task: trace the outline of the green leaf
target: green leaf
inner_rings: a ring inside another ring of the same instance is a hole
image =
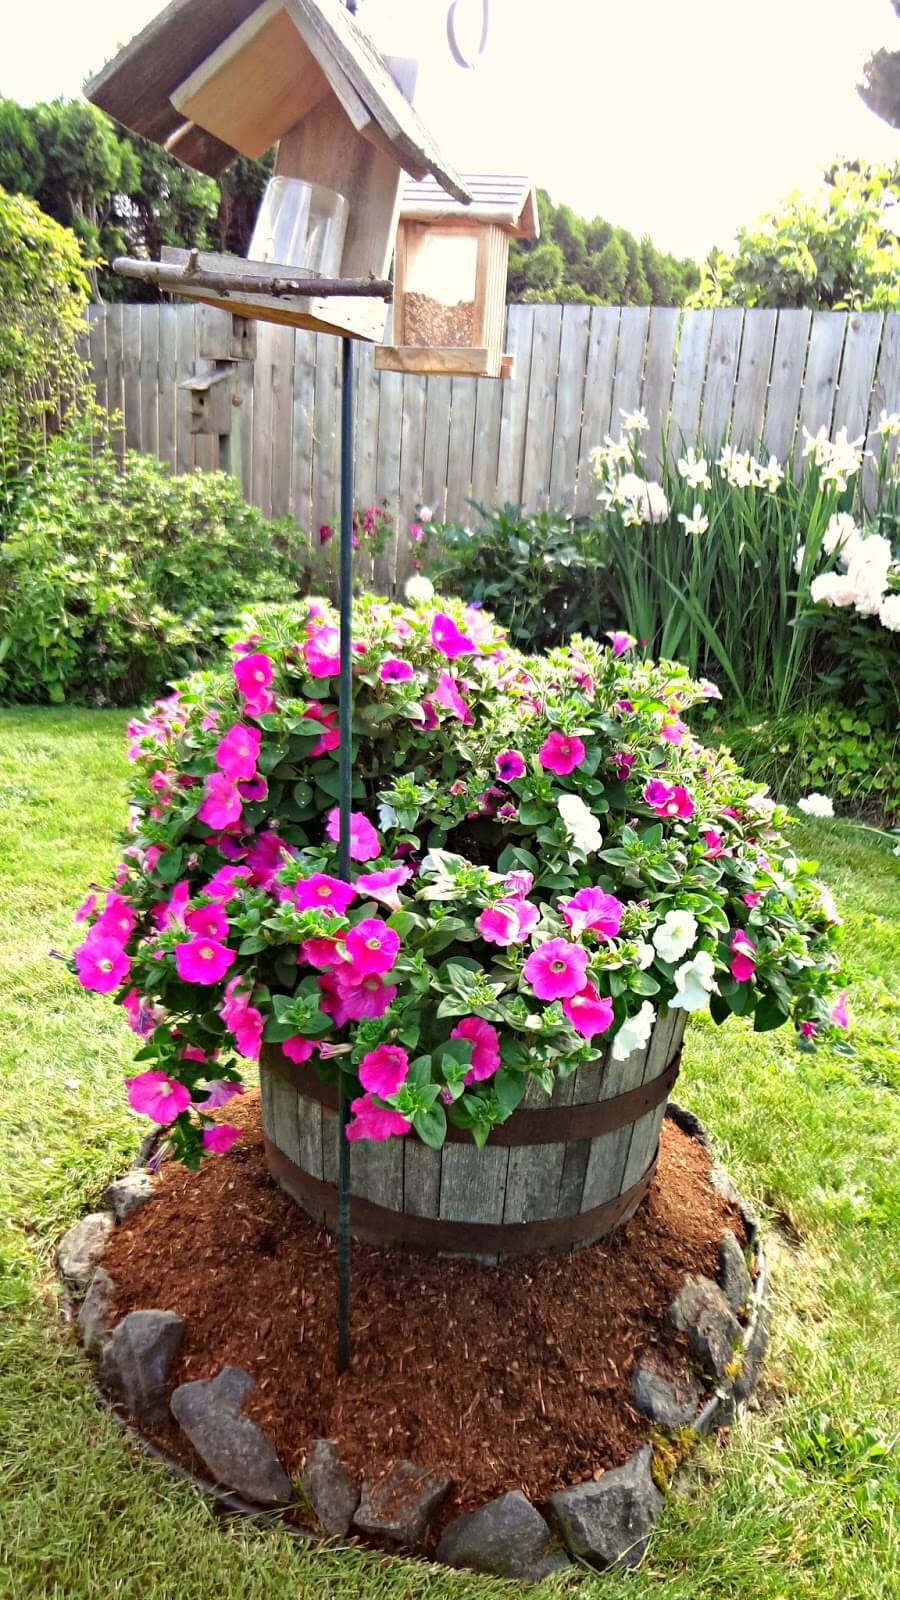
[[[422,1142],[434,1149],[441,1148],[446,1138],[447,1120],[443,1105],[437,1102],[430,1107],[417,1112],[413,1119],[413,1128]]]
[[[767,992],[760,996],[757,1002],[754,1017],[754,1032],[770,1031],[781,1027],[787,1019],[788,1014],[774,994]]]
[[[526,1081],[522,1073],[501,1068],[492,1079],[493,1092],[504,1116],[508,1116],[518,1107],[525,1093]]]
[[[181,871],[184,853],[181,847],[164,852],[159,858],[156,868],[156,874],[164,883],[173,884],[178,878]]]

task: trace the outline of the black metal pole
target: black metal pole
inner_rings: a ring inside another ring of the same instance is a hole
[[[350,827],[352,768],[352,606],[353,458],[353,340],[344,336],[342,343],[340,523],[339,606],[340,621],[339,774],[339,874],[346,881],[351,881]],[[349,1110],[346,1074],[340,1069],[338,1109],[338,1263],[337,1372],[347,1371],[350,1361],[350,1146],[345,1132]]]

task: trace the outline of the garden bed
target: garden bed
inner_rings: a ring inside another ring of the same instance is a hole
[[[686,1336],[672,1328],[667,1311],[688,1273],[716,1276],[719,1238],[729,1228],[745,1244],[746,1230],[738,1209],[709,1183],[711,1160],[703,1145],[666,1119],[656,1182],[635,1217],[612,1236],[573,1255],[490,1267],[359,1247],[354,1248],[353,1367],[343,1378],[334,1376],[335,1246],[329,1235],[302,1216],[267,1173],[256,1093],[228,1108],[245,1135],[227,1156],[194,1174],[166,1163],[149,1202],[126,1218],[112,1236],[103,1262],[116,1284],[114,1320],[147,1305],[176,1312],[186,1321],[184,1344],[169,1376],[169,1387],[213,1376],[226,1363],[243,1367],[257,1379],[244,1411],[269,1434],[289,1475],[296,1478],[315,1438],[333,1438],[351,1478],[375,1480],[397,1459],[440,1467],[454,1482],[435,1524],[515,1488],[540,1505],[562,1487],[622,1464],[650,1434],[651,1424],[634,1406],[631,1385],[636,1362],[646,1357],[677,1380],[695,1366]],[[192,1470],[203,1468],[172,1422],[146,1430],[157,1446]]]

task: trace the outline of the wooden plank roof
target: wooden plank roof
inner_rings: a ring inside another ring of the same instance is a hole
[[[472,197],[471,203],[464,206],[453,200],[431,176],[406,182],[401,201],[401,217],[413,220],[462,219],[494,222],[505,227],[516,236],[533,239],[540,235],[535,187],[526,176],[497,174],[462,174],[462,182]]]
[[[219,176],[238,152],[210,134],[200,134],[174,107],[169,96],[256,10],[261,0],[173,0],[86,85],[87,98],[132,131],[163,146],[210,176]],[[416,173],[429,172],[438,187],[464,204],[469,193],[452,167],[445,161],[426,127],[401,93],[374,44],[340,0],[285,0],[285,11],[295,13],[315,38],[315,53],[326,64],[334,63],[394,150],[399,165]]]

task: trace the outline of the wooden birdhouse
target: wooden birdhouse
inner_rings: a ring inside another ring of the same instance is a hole
[[[123,261],[117,269],[183,296],[222,307],[241,317],[280,322],[373,340],[382,340],[401,192],[407,174],[432,181],[462,205],[468,194],[408,101],[414,87],[415,62],[383,58],[341,0],[174,0],[87,86],[87,97],[124,125],[205,174],[218,177],[239,154],[256,159],[277,143],[275,174],[264,195],[248,258],[165,247],[160,262]]]
[[[375,349],[375,367],[386,370],[498,377],[511,376],[512,358],[503,355],[509,238],[537,238],[539,229],[535,189],[526,177],[464,174],[462,181],[473,197],[466,206],[451,198],[432,176],[407,183],[402,200],[395,250],[392,344]]]

